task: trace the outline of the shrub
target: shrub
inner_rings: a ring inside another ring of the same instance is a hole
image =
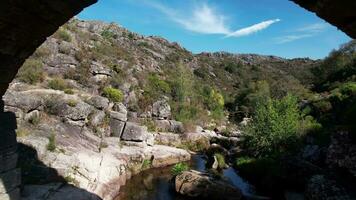
[[[53,133],[48,137],[49,141],[47,145],[47,150],[53,152],[55,151],[56,147],[56,141],[55,134]]]
[[[111,101],[116,102],[121,102],[123,99],[123,93],[118,89],[117,89],[110,87],[105,87],[103,90],[103,96],[104,96],[110,99]]]
[[[20,69],[17,76],[18,76],[19,80],[31,84],[35,84],[35,83],[43,81],[44,79],[43,65],[41,61],[34,59],[29,58],[31,59],[27,59]]]
[[[69,105],[71,107],[75,107],[78,103],[76,100],[72,99],[70,99],[69,101],[68,99],[67,105]]]
[[[101,32],[101,36],[106,39],[110,39],[114,37],[115,35],[116,34],[112,31],[108,29],[106,29]]]
[[[149,159],[144,159],[142,165],[142,169],[147,169],[151,167],[152,163],[153,162]]]
[[[60,78],[55,78],[51,80],[48,83],[48,87],[55,90],[60,90],[64,91],[64,90],[68,89],[68,85],[64,79]]]
[[[72,89],[68,88],[66,88],[65,90],[64,88],[64,93],[69,94],[74,94],[74,91]]]
[[[29,132],[31,131],[25,128],[18,128],[16,131],[16,136],[19,137],[25,137],[29,135],[30,135],[31,132]]]
[[[69,42],[73,41],[72,40],[72,38],[68,31],[61,27],[60,27],[54,35],[55,38]]]
[[[246,131],[248,139],[248,144],[249,148],[255,156],[263,157],[267,156],[277,156],[281,154],[295,149],[299,141],[298,132],[300,116],[300,112],[297,105],[297,99],[289,95],[288,95],[280,100],[267,99],[267,102],[259,102],[257,105],[252,122],[247,127]]]
[[[178,163],[173,166],[171,170],[171,174],[174,176],[176,176],[184,172],[185,171],[189,170],[189,166],[185,163],[181,163],[183,162],[179,163]]]

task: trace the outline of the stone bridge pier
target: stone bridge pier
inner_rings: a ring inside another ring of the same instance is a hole
[[[18,155],[17,152],[16,129],[17,128],[16,121],[16,117],[14,113],[10,112],[4,112],[4,105],[2,100],[0,100],[0,200],[16,200],[20,199],[20,191],[19,187],[21,182],[21,174],[20,169],[16,168]]]

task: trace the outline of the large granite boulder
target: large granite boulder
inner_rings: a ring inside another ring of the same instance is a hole
[[[52,113],[64,118],[67,119],[75,121],[85,121],[88,117],[91,112],[92,112],[93,108],[88,104],[82,101],[74,101],[74,103],[71,103],[71,101],[67,102],[61,102],[63,103],[53,105],[52,110],[55,113]]]
[[[165,99],[161,100],[160,100],[154,103],[152,107],[152,113],[153,117],[156,117],[160,119],[168,119],[171,115],[171,108],[167,100]]]
[[[341,132],[337,133],[332,136],[331,143],[327,151],[327,162],[330,168],[342,168],[347,170],[356,177],[356,145],[352,140],[349,133],[347,132]]]
[[[336,181],[329,179],[323,175],[316,175],[312,177],[311,178],[307,185],[305,196],[307,200],[351,200],[351,198],[347,193],[344,188],[337,184]]]
[[[41,105],[42,105],[42,101],[41,97],[35,94],[29,93],[23,94],[25,93],[13,91],[9,91],[4,95],[3,99],[5,103],[5,105],[13,107],[19,108],[25,112],[26,113],[32,110],[36,110],[35,109],[39,110]]]
[[[104,110],[108,108],[109,106],[109,100],[107,98],[100,96],[95,96],[91,97],[88,101],[88,103],[92,105],[96,108],[102,110]]]
[[[214,178],[208,174],[192,170],[191,171],[187,171],[175,177],[175,188],[176,192],[189,197],[196,197],[209,199],[214,200],[240,200],[242,197],[242,193],[240,189],[236,188],[229,183],[221,179]]]
[[[110,132],[112,137],[116,137],[120,138],[123,132],[123,130],[125,126],[125,122],[118,120],[114,119],[110,119]]]
[[[154,121],[156,128],[157,126],[158,131],[163,132],[183,133],[184,132],[184,128],[183,123],[178,121],[172,120],[156,120]]]
[[[121,139],[127,141],[132,141],[141,142],[146,140],[148,132],[147,131],[147,127],[143,126],[140,126],[134,123],[130,122],[126,122],[126,124],[124,130],[122,134]]]

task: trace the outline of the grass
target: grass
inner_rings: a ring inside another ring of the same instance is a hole
[[[184,172],[185,171],[189,170],[189,166],[185,163],[181,163],[183,162],[179,163],[178,163],[173,166],[171,170],[171,174],[174,176],[176,176]]]
[[[60,27],[54,35],[55,38],[65,41],[70,42],[72,41],[72,38],[68,31],[61,27]]]
[[[55,134],[53,133],[48,137],[49,141],[46,148],[47,148],[48,151],[53,152],[56,150],[56,141]]]
[[[72,99],[68,100],[67,105],[71,106],[69,107],[74,107],[79,103],[75,100]]]
[[[64,90],[68,89],[68,85],[64,79],[60,78],[55,78],[51,80],[48,83],[48,87],[55,90],[60,90],[64,91]]]
[[[29,135],[30,135],[30,130],[29,130],[25,128],[20,128],[16,130],[16,136],[19,137],[25,137]]]
[[[149,169],[152,165],[152,161],[149,159],[144,159],[142,165],[142,167],[140,168],[145,169]]]
[[[43,81],[45,76],[43,68],[43,65],[41,61],[36,59],[30,58],[31,59],[27,59],[20,69],[17,76],[18,76],[19,80],[26,83],[33,84]]]

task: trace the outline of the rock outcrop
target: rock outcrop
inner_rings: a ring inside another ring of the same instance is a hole
[[[234,187],[227,182],[222,180],[219,180],[210,176],[207,174],[192,170],[191,171],[187,171],[180,174],[175,177],[175,188],[176,192],[189,197],[193,197],[204,198],[214,200],[238,200],[242,198],[242,193],[239,189]]]

